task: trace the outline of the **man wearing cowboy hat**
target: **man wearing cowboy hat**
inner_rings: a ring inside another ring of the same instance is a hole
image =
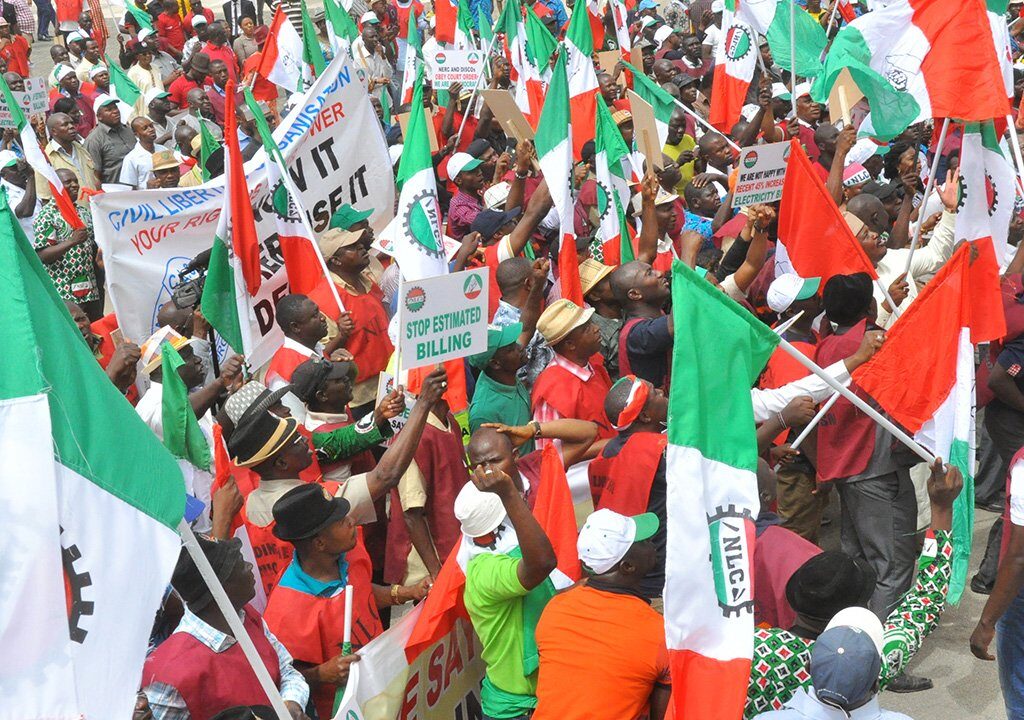
[[[148,187],[167,188],[174,188],[179,186],[181,176],[179,160],[172,150],[162,150],[152,154],[151,158],[152,166],[152,178],[149,182]]]
[[[298,475],[313,463],[310,442],[299,431],[299,424],[281,403],[281,399],[290,389],[290,385],[272,392],[259,382],[250,381],[225,402],[226,427],[227,448],[234,465],[252,470],[259,478],[259,485],[248,496],[242,509],[242,518],[257,556],[257,564],[268,597],[291,556],[290,546],[273,534],[274,520],[272,510],[275,502],[291,489],[305,483]],[[448,386],[443,371],[433,371],[425,380],[419,403],[414,407],[406,424],[373,470],[363,475],[353,476],[343,484],[330,481],[323,484],[331,493],[349,500],[354,521],[363,524],[377,520],[373,503],[396,485],[411,461],[419,442],[429,408]]]

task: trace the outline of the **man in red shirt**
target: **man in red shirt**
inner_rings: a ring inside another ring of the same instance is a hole
[[[195,35],[192,22],[194,17],[198,14],[204,16],[208,24],[214,23],[215,19],[213,11],[209,9],[203,8],[200,0],[191,0],[192,11],[186,15],[183,23],[185,32],[189,36]]]
[[[194,89],[201,89],[206,77],[210,71],[210,64],[209,57],[199,51],[187,64],[184,73],[180,75],[173,81],[168,89],[169,97],[168,99],[181,109],[188,109],[188,93]]]
[[[236,82],[239,78],[238,73],[239,67],[237,59],[233,51],[227,44],[227,34],[222,22],[213,22],[208,25],[207,35],[208,39],[206,44],[202,47],[201,52],[208,56],[211,62],[223,61],[227,67],[230,78]]]
[[[27,41],[23,35],[12,35],[10,24],[5,18],[0,18],[0,57],[6,62],[8,71],[14,72],[23,77],[29,77],[29,66],[28,59],[30,48]]]
[[[186,38],[185,31],[182,21],[178,14],[178,6],[176,0],[163,0],[163,12],[156,17],[155,27],[158,37],[166,41],[170,47],[176,49],[179,53],[183,50]]]

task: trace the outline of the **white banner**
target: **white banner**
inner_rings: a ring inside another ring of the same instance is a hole
[[[335,720],[414,720],[421,717],[436,720],[461,720],[481,717],[480,684],[484,675],[485,666],[480,656],[480,643],[468,620],[459,620],[450,632],[433,645],[423,650],[411,666],[406,659],[405,646],[421,610],[421,605],[416,607],[386,632],[357,652],[362,658],[353,665],[343,699],[335,715]]]
[[[326,230],[332,213],[347,203],[360,210],[373,209],[372,224],[378,232],[393,218],[394,180],[382,130],[364,88],[342,54],[335,59],[274,133],[313,228],[318,233]],[[158,307],[169,301],[183,267],[200,252],[211,247],[223,201],[223,177],[198,187],[109,193],[96,196],[91,203],[96,239],[103,253],[107,285],[124,337],[140,344],[155,329]],[[263,282],[252,304],[250,319],[254,349],[247,361],[255,369],[267,363],[284,338],[274,320],[274,305],[288,290],[272,203],[273,188],[268,187],[265,152],[261,149],[245,166],[260,239]]]
[[[460,83],[467,89],[471,89],[480,74],[485,55],[480,50],[438,50],[433,53],[425,53],[425,60],[432,73],[432,85],[435,90],[446,90],[454,83]]]

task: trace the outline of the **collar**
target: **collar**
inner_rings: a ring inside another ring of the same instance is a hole
[[[589,362],[585,367],[576,364],[562,355],[555,353],[554,358],[551,362],[568,371],[583,382],[588,382],[593,374],[593,369]]]
[[[825,704],[820,701],[806,688],[801,688],[783,707],[795,710],[810,720],[875,720],[880,714],[877,694],[864,705],[848,713],[843,710]]]
[[[477,381],[478,386],[482,383],[488,386],[495,394],[499,394],[507,396],[515,396],[521,387],[525,390],[525,386],[518,380],[512,385],[502,383],[489,376],[486,372],[481,372]]]
[[[322,355],[323,346],[318,342],[314,349],[311,349],[305,346],[293,339],[286,337],[281,347],[297,352],[307,358],[311,358],[315,355]]]
[[[359,276],[361,288],[349,283],[340,276],[331,271],[331,276],[334,282],[349,292],[353,294],[359,295],[367,293],[372,288],[373,282],[372,278],[369,276],[368,269],[364,269]]]
[[[278,583],[294,590],[318,597],[332,597],[342,592],[348,583],[348,565],[344,553],[339,559],[339,579],[326,582],[321,581],[311,576],[303,570],[297,555],[293,553],[293,557]]]
[[[186,607],[184,613],[176,631],[189,634],[212,651],[219,654],[231,648],[236,642],[234,638],[218,630],[201,619]],[[239,611],[239,618],[244,621],[244,612]]]
[[[321,426],[326,424],[347,423],[351,422],[348,413],[324,413],[308,410],[304,426],[312,432]]]

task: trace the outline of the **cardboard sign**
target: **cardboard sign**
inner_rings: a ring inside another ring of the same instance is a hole
[[[835,126],[841,119],[845,125],[849,125],[851,121],[850,110],[864,95],[853,79],[847,68],[843,68],[840,72],[829,96],[828,104],[830,121]]]
[[[470,89],[475,85],[485,66],[485,54],[477,50],[438,50],[433,53],[425,56],[425,60],[433,74],[432,85],[434,90],[446,90],[454,83],[461,83],[464,88]]]
[[[487,347],[488,301],[488,275],[489,269],[485,267],[402,284],[399,300],[402,319],[399,331],[401,365],[403,369],[411,369],[434,364],[483,352]]]
[[[634,128],[634,138],[636,145],[647,161],[647,167],[661,169],[663,165],[663,155],[656,124],[653,108],[631,89],[628,93]]]
[[[416,401],[416,397],[405,391],[405,409],[398,415],[388,420],[393,436],[383,441],[381,445],[388,446],[392,443],[393,439],[406,424]],[[379,374],[377,394],[375,405],[379,405],[388,394],[394,390],[396,386],[394,374],[390,372],[384,371]]]
[[[781,199],[788,156],[791,147],[788,141],[764,145],[752,146],[741,150],[739,158],[739,170],[732,205],[737,208],[754,204],[770,203]]]
[[[622,53],[618,50],[608,50],[606,51],[601,51],[597,53],[598,64],[600,69],[612,76],[614,76],[617,63],[622,59]],[[616,82],[621,86],[625,87],[625,73],[621,73]]]
[[[425,118],[430,147],[431,154],[436,153],[439,149],[437,137],[432,115],[428,109],[424,106],[423,110]],[[407,128],[410,116],[410,113],[400,113],[397,116],[403,135],[403,139],[407,134]]]
[[[535,132],[508,90],[487,89],[480,92],[481,95],[504,132],[517,140],[533,140]]]
[[[48,109],[48,92],[45,79],[36,77],[24,78],[25,91],[13,91],[14,96],[26,118],[36,114],[45,113]],[[0,97],[0,128],[16,128],[14,121],[3,97]]]

